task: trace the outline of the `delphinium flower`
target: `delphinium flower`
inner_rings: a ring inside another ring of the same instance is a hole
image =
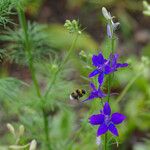
[[[91,116],[89,119],[90,124],[93,125],[99,125],[99,127],[97,131],[97,136],[102,136],[100,135],[107,133],[105,132],[110,131],[114,136],[118,136],[119,135],[118,133],[118,129],[117,131],[116,125],[120,124],[127,118],[122,114],[118,113],[118,112],[111,114],[111,110],[110,106],[108,102],[105,102],[105,103],[102,110],[100,110],[100,114],[96,114]]]
[[[126,63],[118,63],[119,54],[115,53],[114,52],[115,39],[114,32],[120,23],[118,22],[114,23],[113,20],[114,17],[111,16],[110,12],[107,11],[103,6],[102,11],[102,12],[107,21],[107,34],[111,43],[111,49],[112,53],[110,54],[108,59],[104,58],[103,54],[101,52],[97,55],[93,55],[92,59],[92,63],[95,68],[89,75],[89,78],[91,78],[97,75],[98,75],[98,85],[99,83],[98,89],[97,89],[92,82],[89,86],[93,89],[92,90],[88,98],[85,100],[83,101],[91,100],[95,98],[99,98],[102,99],[107,96],[108,99],[106,100],[109,102],[105,102],[101,101],[102,103],[102,107],[103,107],[99,114],[96,114],[92,115],[89,119],[89,123],[94,126],[97,125],[99,126],[97,132],[97,137],[101,136],[101,135],[105,134],[104,139],[105,143],[104,144],[104,149],[106,150],[108,146],[107,143],[108,143],[107,136],[107,132],[109,131],[115,136],[119,136],[118,131],[116,127],[116,125],[121,124],[126,118],[124,115],[118,112],[116,112],[112,114],[111,111],[110,104],[109,106],[110,97],[112,94],[110,93],[111,89],[111,80],[112,82],[111,74],[118,70],[120,68],[126,67],[129,65]],[[108,93],[106,94],[103,93],[101,89],[101,88],[103,85],[105,75],[109,75],[108,82]]]
[[[93,55],[92,59],[93,65],[97,68],[89,74],[89,76],[90,78],[96,75],[100,75],[98,77],[98,81],[100,85],[101,86],[103,82],[104,78],[104,74],[105,75],[109,74],[115,71],[117,71],[118,68],[126,67],[129,65],[126,63],[117,63],[119,55],[117,54],[110,54],[109,58],[108,60],[104,58],[101,52],[97,55]]]
[[[82,101],[83,102],[97,98],[102,98],[106,96],[107,95],[103,93],[100,86],[99,86],[97,90],[95,86],[93,83],[90,83],[90,86],[92,90],[88,98]]]

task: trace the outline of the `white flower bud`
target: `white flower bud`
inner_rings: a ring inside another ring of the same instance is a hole
[[[24,133],[25,129],[23,125],[20,125],[19,130],[19,136],[22,136]]]
[[[15,136],[15,130],[12,124],[8,123],[7,122],[7,127],[11,133]]]
[[[36,140],[32,140],[30,146],[29,150],[36,150],[37,144]]]
[[[110,14],[105,7],[102,7],[102,13],[104,17],[108,20],[111,19],[111,15]]]
[[[30,144],[25,144],[27,145],[11,145],[10,144],[9,149],[19,150],[24,149],[30,146],[28,145]]]

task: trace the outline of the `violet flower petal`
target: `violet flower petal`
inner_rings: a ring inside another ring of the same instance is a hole
[[[106,133],[108,130],[108,128],[106,124],[101,124],[103,125],[100,125],[97,131],[97,137],[101,135]]]
[[[95,55],[93,55],[92,59],[93,65],[97,67],[104,64],[105,60],[101,52],[97,55],[99,56]]]
[[[105,60],[101,52],[98,54],[98,60],[97,60],[99,63],[99,65],[103,65],[105,61]]]
[[[90,87],[91,87],[93,91],[97,91],[96,87],[95,86],[91,81],[90,83]]]
[[[91,92],[88,98],[82,101],[83,102],[97,98],[98,98],[98,95],[96,91],[95,92]]]
[[[104,114],[106,115],[110,115],[111,114],[111,110],[110,106],[108,102],[105,102],[103,109]]]
[[[110,123],[108,127],[109,130],[113,135],[118,136],[119,134],[118,135],[118,130],[117,129],[113,123]]]
[[[111,63],[112,66],[116,66],[119,56],[117,53],[115,54],[114,54],[112,58]]]
[[[100,85],[101,86],[104,80],[104,72],[101,72],[98,77],[98,81]]]
[[[97,67],[98,65],[99,67],[98,56],[97,55],[93,55],[92,60],[92,64]]]
[[[117,64],[116,68],[118,68],[127,67],[128,65],[128,63],[122,63],[124,64],[118,63]]]
[[[112,68],[108,65],[106,65],[105,68],[105,72],[103,73],[108,74],[109,74],[113,72],[114,70],[114,68]]]
[[[100,114],[95,114],[97,115],[92,115],[89,119],[90,124],[95,125],[99,125],[104,123],[104,115]]]
[[[94,71],[89,74],[89,76],[90,78],[98,74],[99,74],[99,70],[97,69],[94,70]]]
[[[126,118],[126,116],[124,116],[124,115],[117,112],[115,113],[113,113],[111,117],[111,121],[115,124],[119,124],[123,122]]]
[[[109,38],[113,38],[112,37],[111,29],[109,24],[107,24],[107,35]]]
[[[98,92],[98,96],[101,98],[105,97],[107,95],[103,93],[100,87],[101,87],[99,84]]]

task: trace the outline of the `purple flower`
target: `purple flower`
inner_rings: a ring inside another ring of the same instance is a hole
[[[104,75],[109,74],[115,71],[117,71],[118,68],[126,67],[129,65],[126,63],[122,63],[124,64],[118,63],[117,63],[119,55],[117,54],[110,54],[109,58],[108,60],[104,58],[101,52],[97,55],[93,55],[92,59],[93,65],[97,68],[94,71],[89,74],[89,76],[90,78],[98,74],[99,74],[98,79],[100,86],[102,85],[104,79]]]
[[[93,125],[99,125],[99,127],[97,131],[97,136],[102,136],[100,135],[107,133],[105,132],[110,131],[114,136],[118,136],[118,131],[116,127],[116,125],[117,125],[123,122],[126,118],[123,114],[117,113],[119,112],[113,113],[111,116],[111,110],[110,106],[108,102],[105,102],[103,109],[104,110],[99,111],[102,113],[98,114],[92,115],[89,119],[90,124]]]
[[[107,36],[110,38],[112,38],[112,33],[111,28],[109,24],[107,24]]]
[[[104,94],[100,88],[100,85],[97,90],[95,86],[93,83],[90,83],[90,86],[92,90],[88,98],[82,101],[83,102],[88,101],[86,100],[91,100],[97,98],[102,98],[106,96],[106,94]]]

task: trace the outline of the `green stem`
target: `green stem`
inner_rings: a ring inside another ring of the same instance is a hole
[[[48,117],[44,111],[43,112],[44,126],[45,137],[46,143],[48,150],[51,150],[52,149],[50,143],[49,129],[49,122]]]
[[[31,73],[32,79],[34,83],[35,88],[38,96],[39,98],[43,97],[41,95],[40,88],[38,84],[38,82],[35,75],[35,70],[33,64],[33,59],[32,57],[30,44],[28,36],[28,27],[26,21],[25,15],[23,10],[20,8],[19,10],[18,8],[19,20],[21,25],[24,33],[25,39],[25,51],[27,55],[29,66],[30,71]]]
[[[78,38],[79,34],[77,32],[77,34],[69,50],[69,51],[61,64],[57,70],[54,74],[52,79],[44,95],[45,98],[47,98],[47,97],[53,86],[53,85],[55,82],[60,71],[61,71],[68,60],[68,59],[70,56],[74,48]]]
[[[108,97],[107,97],[108,104],[110,100],[110,93],[111,93],[111,81],[112,81],[112,77],[111,74],[108,75]],[[114,46],[115,46],[115,38],[114,38],[114,35],[112,35],[111,39],[110,39],[110,42],[111,42],[111,52],[112,52],[112,55],[114,53]],[[105,134],[104,140],[105,140],[105,143],[104,143],[104,150],[107,150],[107,133]],[[113,31],[113,29],[111,29]],[[113,33],[113,32],[112,32]],[[111,61],[111,60],[110,61]],[[110,63],[111,63],[111,62]]]
[[[108,75],[108,103],[110,101],[110,97],[111,87],[111,75]]]
[[[45,136],[47,144],[47,146],[48,150],[51,150],[50,144],[49,131],[49,123],[48,118],[44,110],[44,98],[42,96],[39,84],[38,85],[38,81],[36,77],[35,69],[33,65],[33,59],[31,51],[31,48],[28,35],[28,27],[26,21],[25,15],[23,10],[20,8],[17,9],[19,17],[19,21],[24,33],[25,41],[25,52],[28,59],[29,67],[31,74],[34,85],[34,86],[36,90],[37,95],[42,102],[43,105],[42,105],[41,109],[43,114],[44,122],[44,126]]]
[[[104,143],[105,141],[104,146],[104,150],[107,150],[107,132],[105,135],[105,140]]]
[[[132,80],[130,80],[130,81],[126,86],[120,95],[117,99],[116,101],[117,103],[121,101],[121,100],[127,92],[132,85],[138,78],[142,73],[142,70],[141,72],[137,74],[137,75],[132,78]]]

